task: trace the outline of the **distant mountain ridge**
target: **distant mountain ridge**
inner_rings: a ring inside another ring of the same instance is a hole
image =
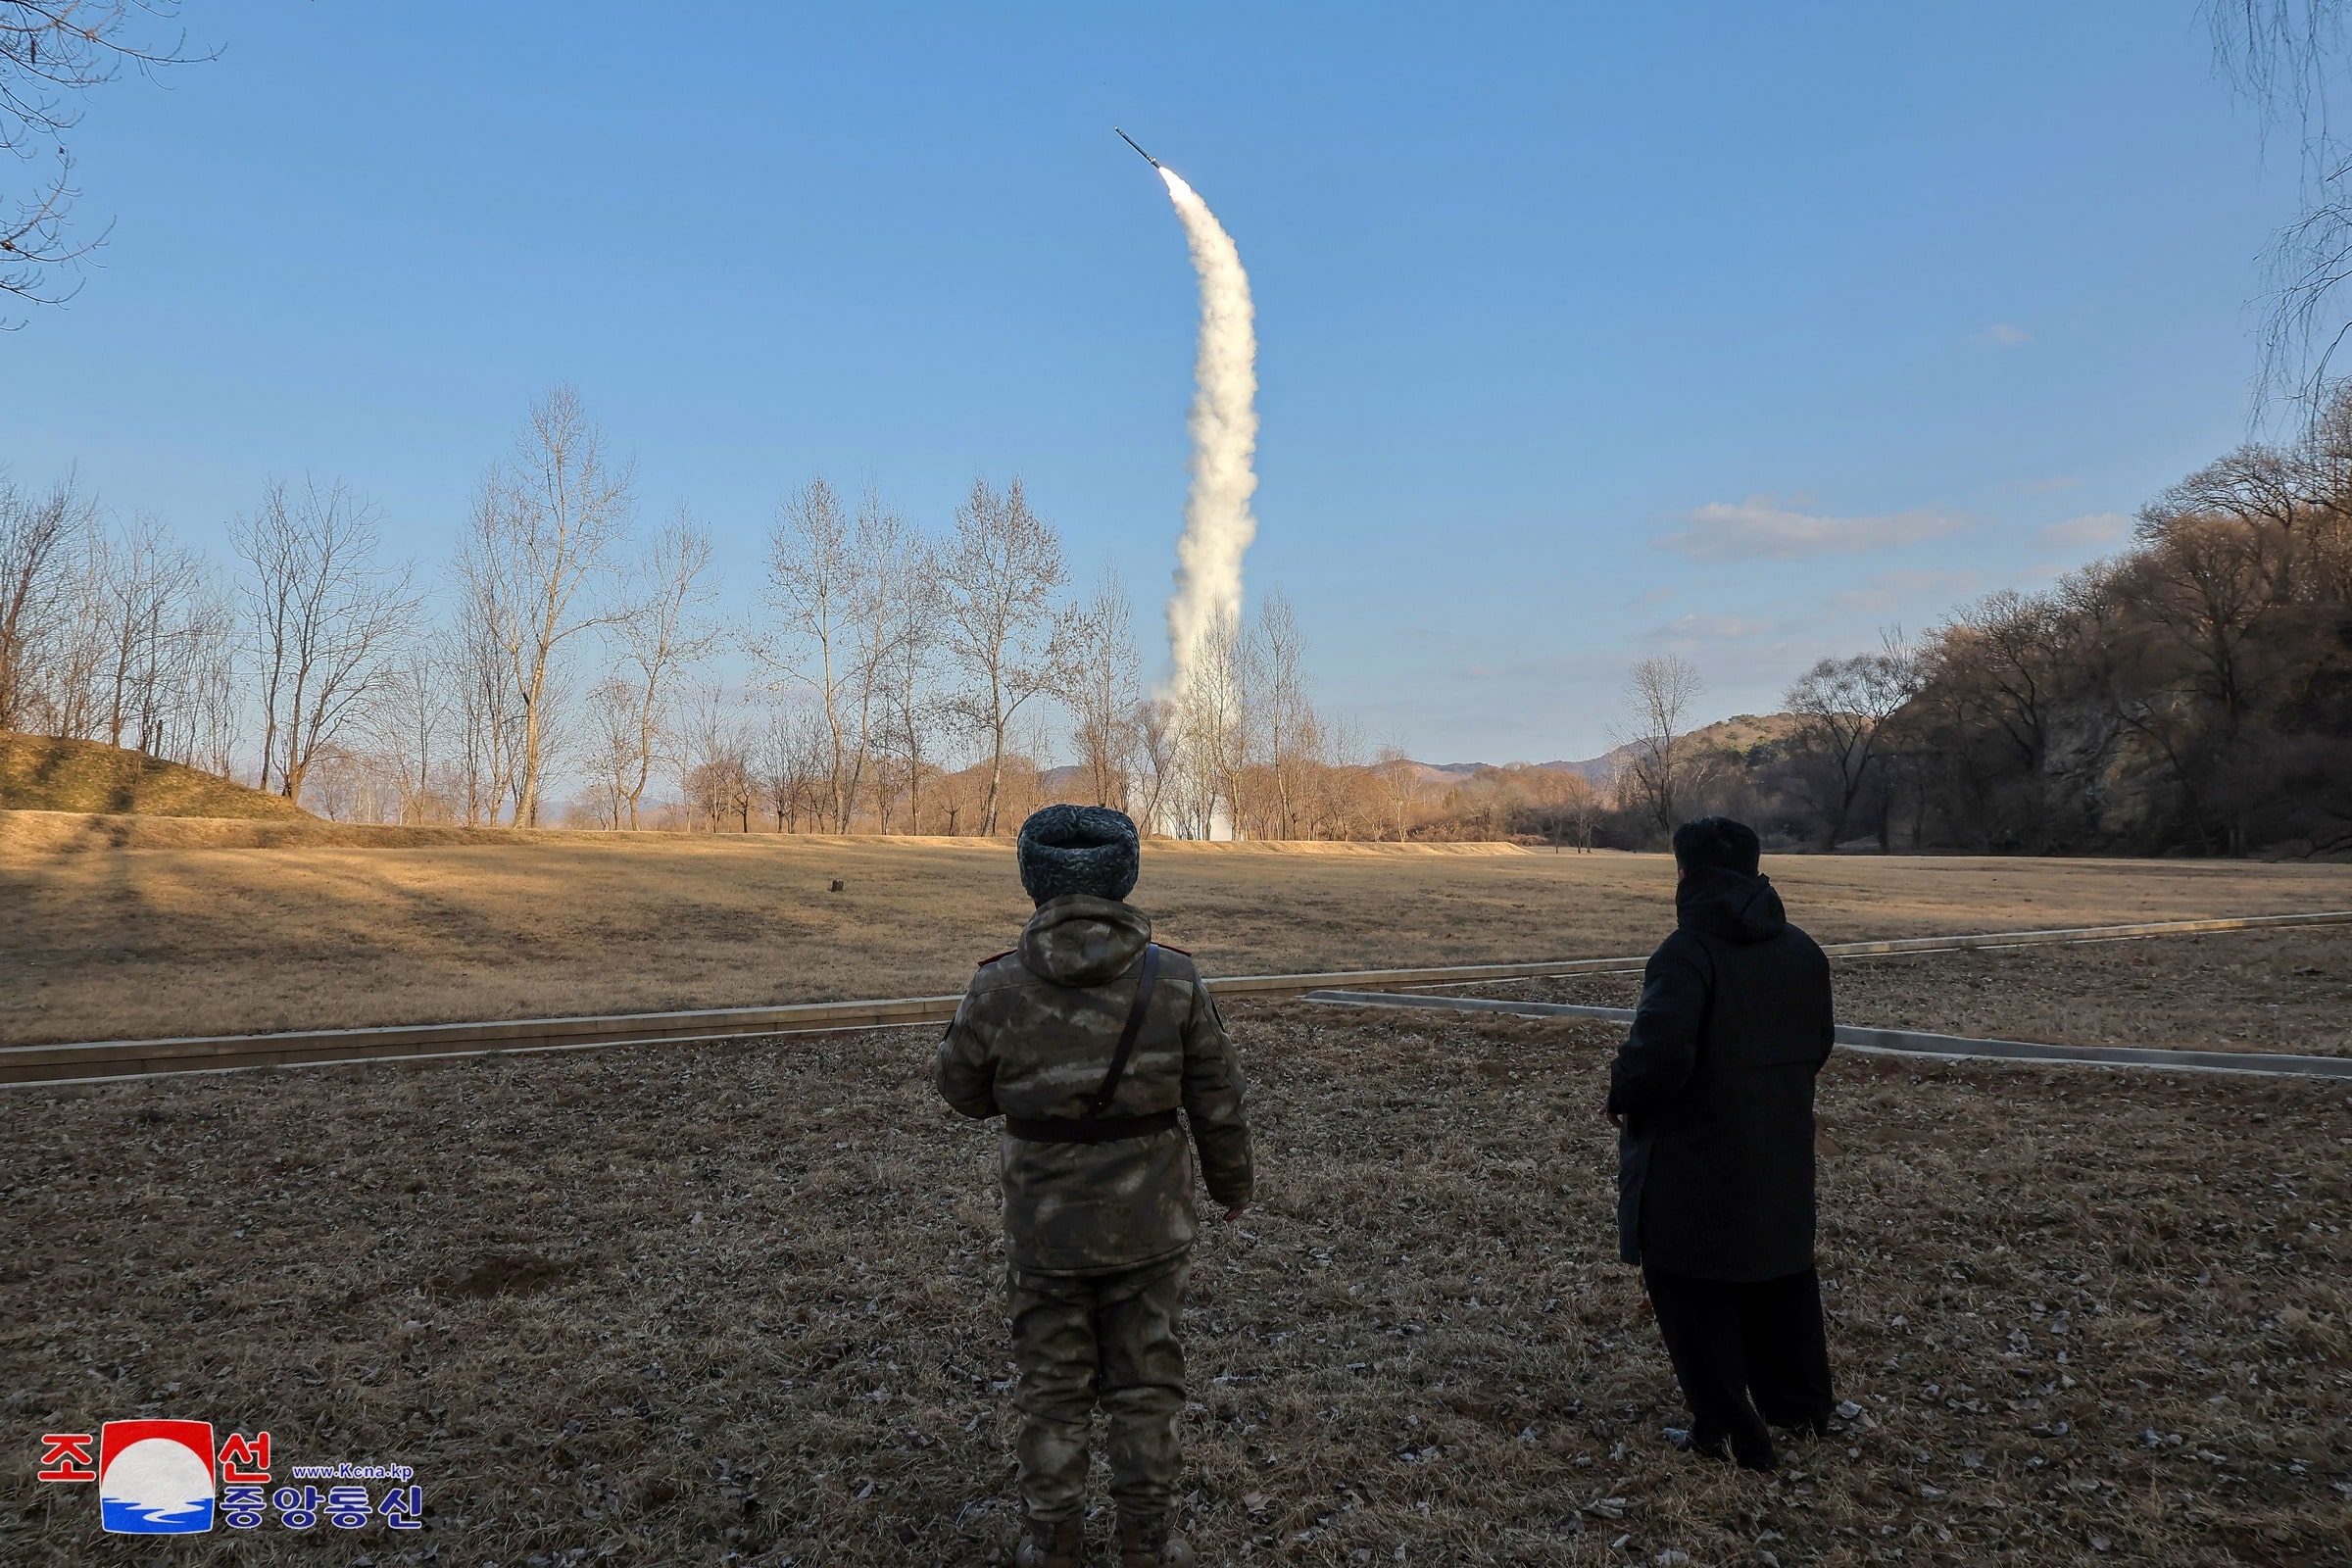
[[[1740,714],[1689,731],[1682,739],[1701,751],[1750,751],[1755,745],[1781,742],[1796,727],[1798,719],[1790,713]],[[1598,757],[1582,760],[1556,760],[1528,765],[1546,770],[1578,774],[1596,784],[1612,778],[1637,749],[1632,742],[1614,748]],[[1479,762],[1416,763],[1411,764],[1422,770],[1422,783],[1453,782],[1504,764]]]
[[[1407,758],[1406,764],[1415,770],[1415,782],[1423,786],[1451,786],[1504,766],[1525,765],[1548,771],[1578,774],[1593,784],[1604,784],[1616,774],[1637,748],[1630,742],[1592,759],[1552,760],[1529,764],[1475,761],[1425,762]],[[1738,714],[1686,733],[1683,741],[1700,751],[1737,751],[1744,754],[1755,746],[1783,741],[1799,722],[1793,714]],[[1071,764],[1041,769],[1037,777],[1050,798],[1066,798],[1082,784],[1086,770]]]

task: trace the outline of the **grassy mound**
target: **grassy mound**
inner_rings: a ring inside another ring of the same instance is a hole
[[[0,732],[0,808],[188,817],[310,819],[310,814],[279,798],[190,767],[94,742]]]

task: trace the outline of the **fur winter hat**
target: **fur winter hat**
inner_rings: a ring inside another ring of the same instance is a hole
[[[1054,805],[1035,812],[1023,823],[1018,840],[1018,865],[1023,886],[1038,906],[1062,895],[1080,894],[1121,902],[1133,888],[1140,872],[1140,848],[1136,825],[1125,813],[1102,807]]]
[[[1684,823],[1676,829],[1671,843],[1678,865],[1685,869],[1723,868],[1750,876],[1758,874],[1760,863],[1760,842],[1755,832],[1746,824],[1726,817],[1710,816]]]

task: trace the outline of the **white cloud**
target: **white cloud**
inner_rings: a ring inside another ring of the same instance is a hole
[[[1661,537],[1656,544],[1692,560],[1793,559],[1822,555],[1858,554],[1940,536],[1967,526],[1958,514],[1924,509],[1879,515],[1842,518],[1794,511],[1768,496],[1755,496],[1737,504],[1709,503],[1684,514],[1686,530]]]
[[[2132,527],[2132,519],[2125,514],[2114,513],[2097,513],[2050,523],[2038,531],[2037,540],[2041,546],[2048,548],[2099,545],[2113,542],[2124,537]]]
[[[1472,680],[1489,681],[1532,678],[1540,681],[1586,680],[1614,675],[1620,667],[1619,655],[1601,650],[1588,650],[1495,663],[1480,663],[1460,666],[1458,672]]]
[[[1682,616],[1651,633],[1653,637],[1687,641],[1717,642],[1741,640],[1773,632],[1780,624],[1773,620],[1723,613],[1693,613]]]
[[[2029,331],[2010,323],[1995,323],[1976,334],[1976,341],[1990,343],[2003,348],[2013,348],[2032,341],[2033,334]]]
[[[1448,628],[1406,624],[1396,627],[1393,634],[1398,641],[1433,643],[1443,645],[1465,646],[1471,641],[1458,631]]]
[[[1984,582],[1984,573],[1974,569],[1944,570],[1893,570],[1873,575],[1867,586],[1838,593],[1830,602],[1833,609],[1844,612],[1888,613],[1922,598],[1960,599],[1976,592]]]

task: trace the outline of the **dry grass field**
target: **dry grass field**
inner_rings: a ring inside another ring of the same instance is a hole
[[[1995,951],[1833,960],[1839,1021],[1983,1038],[2034,1040],[2057,1044],[2249,1051],[2327,1055],[2352,1054],[2352,925]],[[1632,1007],[1640,993],[1639,975],[1629,974],[1553,979],[1466,988],[1469,995]]]
[[[1845,1422],[1768,1483],[1676,1455],[1660,1438],[1680,1406],[1632,1273],[1613,1261],[1610,1136],[1594,1112],[1613,1027],[1251,1004],[1233,1009],[1261,1146],[1262,1206],[1203,1243],[1191,1306],[1190,1526],[1208,1563],[2318,1565],[2352,1560],[2352,1099],[2313,1082],[1836,1059],[1823,1078],[1823,1260]],[[274,1463],[395,1460],[415,1467],[431,1522],[419,1535],[267,1528],[141,1555],[174,1563],[911,1565],[1003,1562],[1014,1532],[992,1131],[957,1121],[931,1098],[928,1031],[112,1085],[0,1097],[11,1246],[0,1251],[0,1341],[10,1431],[84,1430],[109,1417],[174,1414],[274,1435]],[[31,1565],[132,1561],[98,1534],[92,1489],[35,1485],[30,1441],[11,1440],[1,1480],[0,1561]]]
[[[607,1012],[955,992],[976,959],[1010,945],[1026,912],[1007,843],[338,828],[318,823],[214,823],[0,812],[1,1041],[15,1043]],[[1622,955],[1645,952],[1671,923],[1671,865],[1661,857],[1533,854],[1478,847],[1152,845],[1135,902],[1154,913],[1162,939],[1197,952],[1213,974]],[[1826,940],[2352,907],[2352,865],[1788,857],[1769,862],[1797,918]]]

